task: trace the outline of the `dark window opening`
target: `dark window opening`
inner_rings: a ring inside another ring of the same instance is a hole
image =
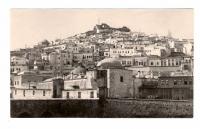
[[[187,85],[189,83],[186,81],[184,81],[184,84]]]
[[[90,98],[94,98],[94,92],[92,92],[94,91],[90,92]]]
[[[69,92],[67,92],[67,96],[65,97],[69,98]]]
[[[43,90],[43,96],[45,96],[45,90]]]
[[[78,92],[78,98],[81,98],[81,92]]]
[[[23,96],[25,96],[25,90],[23,90]]]
[[[121,82],[125,81],[123,80],[123,76],[120,76],[120,82]]]
[[[174,85],[177,85],[177,81],[175,79],[174,81]]]

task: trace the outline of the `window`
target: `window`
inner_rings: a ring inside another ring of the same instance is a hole
[[[25,90],[23,90],[23,96],[25,96]]]
[[[123,76],[120,76],[120,82],[123,82]]]
[[[166,62],[164,60],[164,66],[166,66]]]
[[[15,90],[15,95],[17,95],[17,90]]]
[[[184,84],[187,85],[189,83],[186,81],[184,81]]]
[[[90,92],[90,98],[94,98],[94,92],[92,92],[94,91]]]
[[[81,92],[78,92],[78,98],[81,98]]]
[[[67,98],[69,98],[69,94],[70,95],[68,91],[66,97]]]
[[[189,81],[189,84],[192,85],[192,81]]]
[[[153,62],[151,62],[151,65],[153,65]]]
[[[138,61],[135,61],[135,65],[138,66]]]
[[[45,96],[45,90],[43,90],[43,96]]]
[[[125,65],[126,63],[126,61],[122,61],[122,64]]]
[[[166,85],[168,85],[168,80],[166,80]]]
[[[175,79],[174,81],[174,85],[177,85],[177,81]]]
[[[33,90],[33,95],[35,95],[35,90]]]

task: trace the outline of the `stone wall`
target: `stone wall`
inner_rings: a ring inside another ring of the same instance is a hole
[[[193,117],[193,106],[192,101],[173,101],[165,100],[167,101],[161,100],[140,100],[118,99],[108,99],[104,101],[94,100],[72,100],[56,99],[51,100],[11,100],[11,117],[77,117],[86,118],[84,117],[95,118],[97,117],[102,118],[129,118],[152,117],[156,118],[161,117],[184,117],[189,118]]]
[[[34,117],[38,118],[36,117],[98,117],[98,100],[73,100],[55,99],[51,99],[47,100],[11,100],[11,117]]]
[[[106,101],[104,113],[104,117],[128,117],[126,118],[133,117],[151,117],[155,118],[168,117],[185,117],[189,118],[193,117],[193,106],[192,101],[179,101],[159,100],[135,100],[111,99],[107,99]]]

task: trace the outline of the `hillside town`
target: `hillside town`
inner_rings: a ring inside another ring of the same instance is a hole
[[[54,99],[58,98],[63,99],[99,99],[103,98],[124,99],[143,99],[148,100],[152,99],[167,100],[193,100],[193,71],[194,63],[193,59],[194,45],[193,39],[180,39],[173,37],[170,32],[165,36],[161,36],[157,34],[146,34],[142,32],[137,32],[132,30],[125,26],[118,28],[112,27],[104,22],[96,25],[88,31],[83,33],[77,34],[73,36],[62,39],[57,39],[54,41],[50,41],[46,39],[37,43],[31,48],[22,48],[18,50],[14,50],[10,52],[10,85],[11,91],[10,95],[11,99]]]

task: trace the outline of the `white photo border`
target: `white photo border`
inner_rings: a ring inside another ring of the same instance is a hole
[[[180,128],[183,129],[194,129],[198,128],[200,119],[200,87],[198,86],[200,83],[199,79],[200,67],[197,65],[200,64],[200,40],[199,36],[200,22],[200,10],[198,7],[199,3],[198,0],[167,0],[163,1],[159,0],[109,0],[49,0],[17,0],[13,1],[9,0],[1,0],[0,5],[0,32],[1,36],[0,59],[1,59],[0,66],[0,83],[1,81],[0,90],[0,120],[1,122],[0,127],[7,129],[37,129],[46,128],[50,129],[61,128],[80,129],[81,128],[88,129],[92,128],[99,129],[115,128],[116,129],[130,129],[128,128],[143,129],[149,128],[158,129]],[[195,22],[194,27],[194,64],[194,109],[193,118],[161,118],[157,119],[149,118],[139,118],[121,119],[93,118],[95,119],[87,118],[78,118],[74,119],[70,118],[51,118],[47,119],[41,118],[32,118],[26,119],[14,118],[10,118],[10,90],[9,86],[10,80],[9,76],[10,69],[9,71],[10,62],[9,58],[10,52],[10,8],[194,8],[194,18]]]

